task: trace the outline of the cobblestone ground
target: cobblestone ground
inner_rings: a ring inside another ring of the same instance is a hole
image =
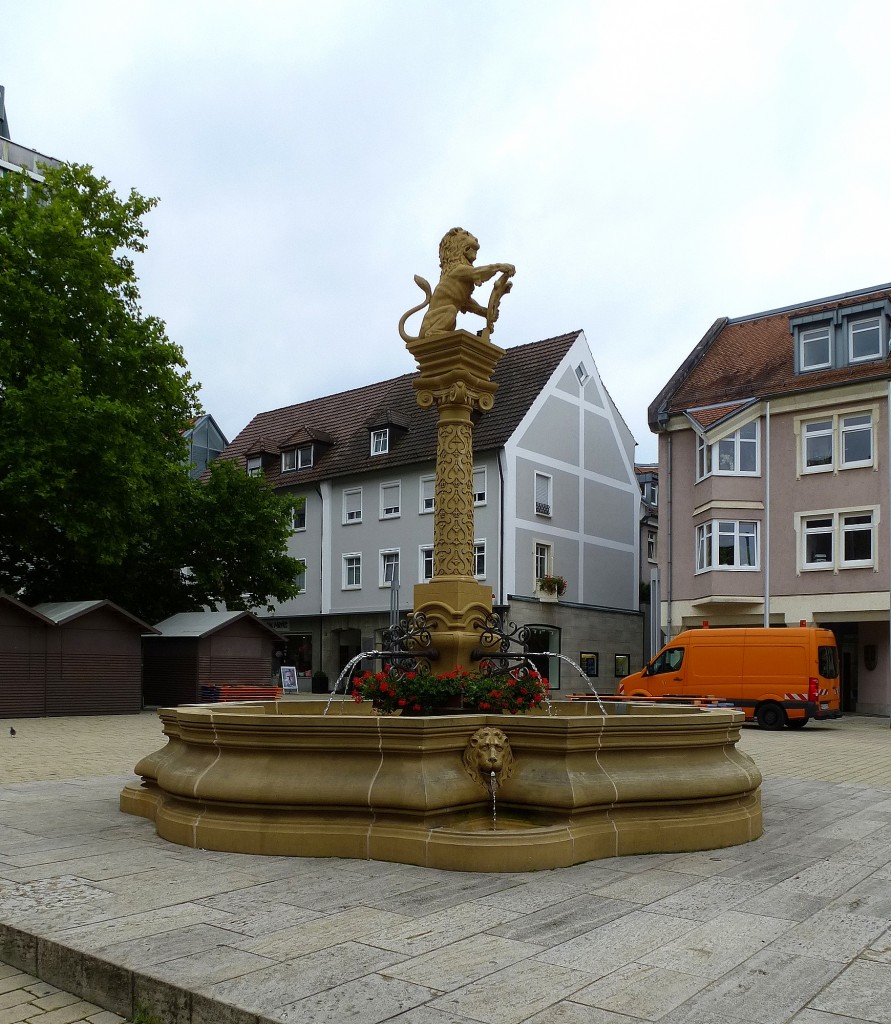
[[[888,719],[851,716],[794,732],[744,727],[740,744],[764,773],[765,836],[753,844],[703,853],[620,858],[530,875],[484,875],[364,862],[237,857],[164,844],[143,819],[118,820],[115,795],[139,758],[164,744],[157,715],[148,712],[134,716],[11,720],[0,723],[0,918],[9,928],[43,936],[88,963],[91,955],[132,970],[148,994],[185,992],[190,1014],[173,1000],[158,1024],[255,1024],[271,1020],[291,1024],[521,1024],[788,1024],[891,1024],[891,731]],[[124,1017],[0,962],[0,1024],[122,1024]]]

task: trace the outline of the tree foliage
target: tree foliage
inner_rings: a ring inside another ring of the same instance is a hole
[[[150,621],[221,600],[239,607],[292,596],[300,563],[284,555],[293,502],[229,466],[213,471],[206,485],[190,480],[186,468],[187,448],[182,433],[198,410],[197,388],[187,371],[182,349],[168,339],[162,320],[142,313],[133,255],[144,251],[147,232],[141,221],[157,202],[133,191],[123,200],[87,166],[66,165],[46,171],[45,182],[29,182],[25,175],[8,174],[0,178],[0,589],[28,601],[108,598]]]

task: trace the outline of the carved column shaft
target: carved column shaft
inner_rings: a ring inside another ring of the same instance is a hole
[[[447,396],[440,400],[434,514],[434,577],[451,576],[473,577],[474,508],[473,499],[472,401],[465,393],[463,401],[453,402]]]

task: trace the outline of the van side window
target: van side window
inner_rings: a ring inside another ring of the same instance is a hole
[[[650,669],[648,674],[653,675],[677,671],[680,667],[682,663],[684,655],[684,648],[676,648],[663,651],[651,664]]]
[[[825,678],[838,678],[839,672],[838,667],[837,648],[829,646],[820,646],[818,649],[818,667],[820,675]]]

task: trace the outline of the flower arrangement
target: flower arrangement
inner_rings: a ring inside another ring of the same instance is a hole
[[[567,582],[565,578],[561,576],[548,574],[538,578],[536,582],[539,590],[549,594],[563,595],[567,588]]]
[[[440,675],[424,672],[391,673],[388,668],[381,672],[367,672],[353,681],[353,701],[370,700],[378,712],[386,714],[426,715],[454,704],[467,710],[486,712],[524,713],[537,707],[544,701],[549,690],[548,680],[533,671],[517,669],[489,674],[468,672],[461,668]]]

